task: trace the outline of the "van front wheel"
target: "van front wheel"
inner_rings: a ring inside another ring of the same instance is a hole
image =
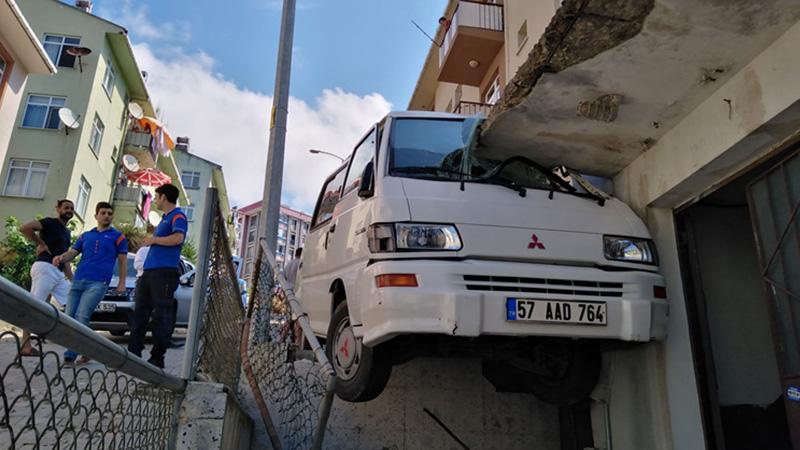
[[[336,373],[335,393],[343,400],[351,402],[364,402],[374,399],[382,392],[388,381],[391,371],[391,357],[387,347],[375,348],[363,345],[361,338],[356,338],[351,325],[347,303],[343,302],[336,307],[328,329],[327,337],[326,354]]]

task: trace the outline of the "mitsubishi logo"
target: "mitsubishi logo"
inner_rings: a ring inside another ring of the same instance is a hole
[[[539,239],[536,234],[533,234],[531,238],[532,242],[531,241],[528,245],[528,249],[538,249],[545,250],[545,246],[539,241]]]

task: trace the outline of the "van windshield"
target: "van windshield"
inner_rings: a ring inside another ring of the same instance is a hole
[[[482,122],[482,118],[445,119],[401,118],[394,120],[390,145],[390,174],[394,176],[420,178],[438,180],[471,182],[485,182],[487,176],[498,183],[508,183],[522,188],[562,190],[552,179],[552,173],[538,165],[534,165],[524,162],[529,160],[512,161],[502,166],[499,171],[495,171],[504,161],[475,156],[474,151],[477,141],[478,128]]]

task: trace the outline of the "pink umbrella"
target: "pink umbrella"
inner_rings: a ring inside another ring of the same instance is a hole
[[[127,176],[130,181],[145,186],[153,186],[157,187],[171,182],[171,178],[158,169],[148,168],[130,173]]]

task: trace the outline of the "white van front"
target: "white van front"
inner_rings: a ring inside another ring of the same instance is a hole
[[[593,190],[576,187],[576,175],[558,174],[521,155],[498,160],[493,157],[497,149],[483,147],[478,137],[480,119],[440,113],[392,113],[366,136],[346,164],[326,182],[320,197],[304,255],[299,292],[316,332],[328,339],[329,351],[341,380],[355,384],[368,351],[373,364],[386,364],[373,354],[397,352],[397,344],[411,336],[481,338],[482,353],[508,341],[525,346],[558,338],[645,342],[664,338],[668,309],[662,276],[658,273],[656,250],[643,223],[623,202]],[[344,396],[356,401],[369,398],[351,389]],[[346,302],[346,321],[337,309],[342,302]]]

